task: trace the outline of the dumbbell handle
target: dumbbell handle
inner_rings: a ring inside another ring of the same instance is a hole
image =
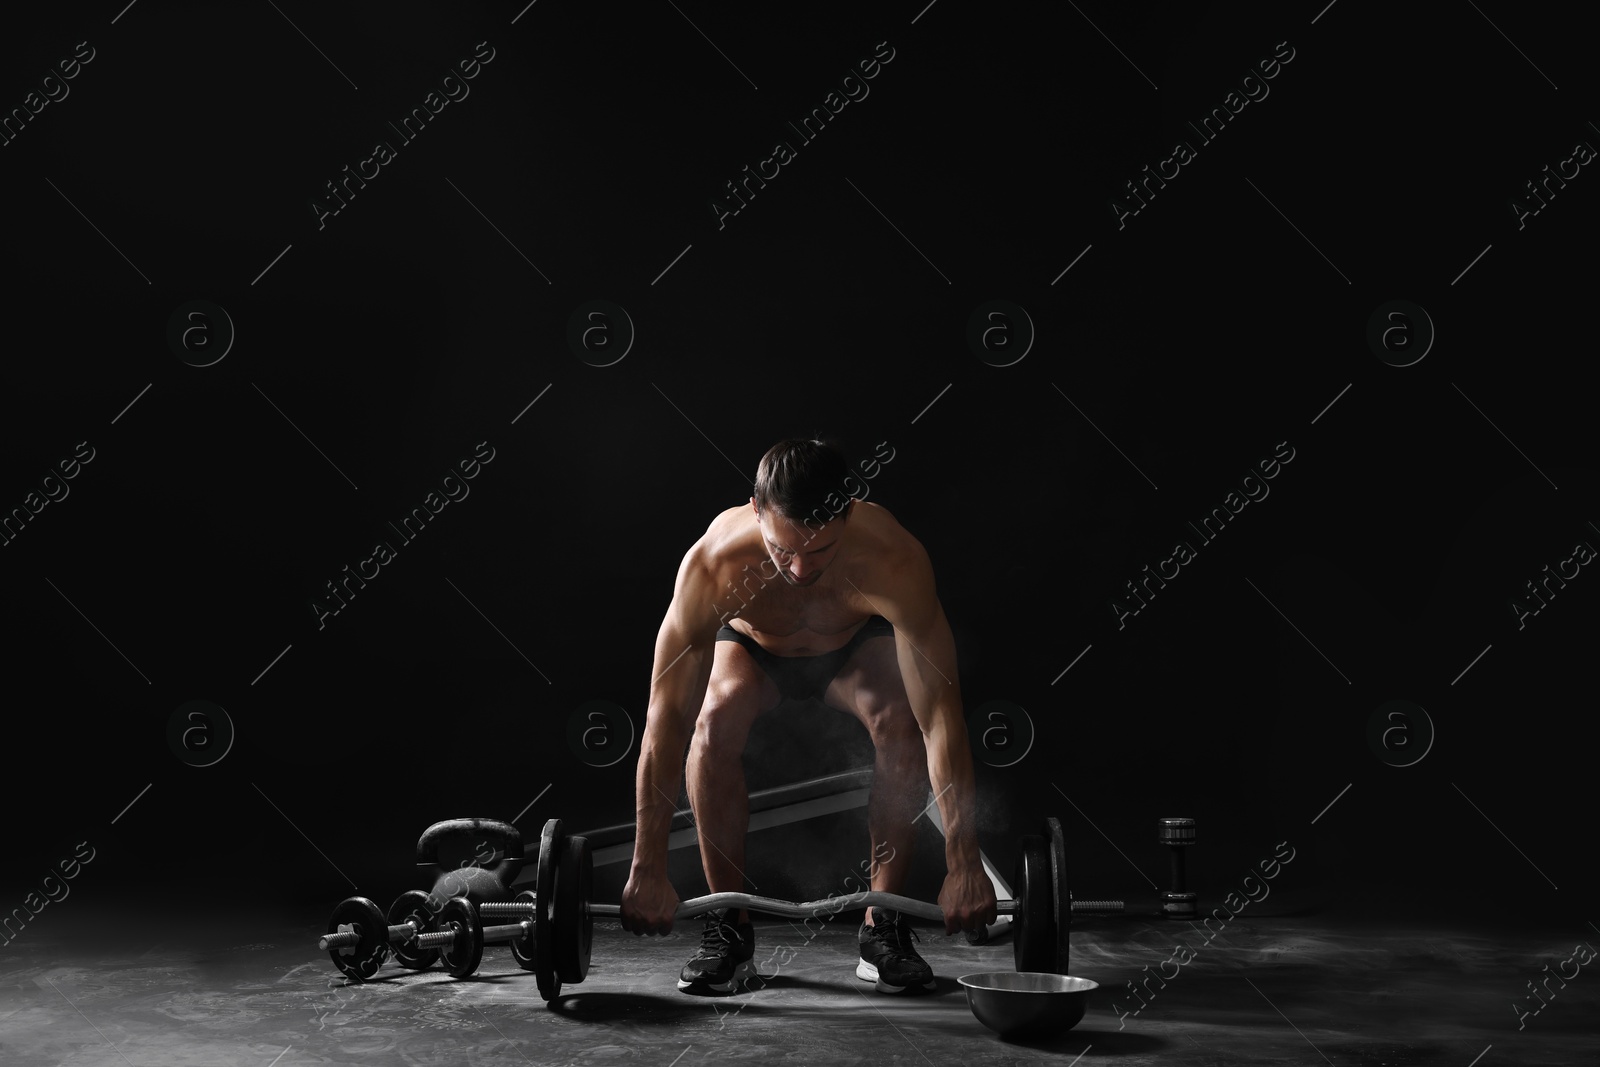
[[[318,942],[318,949],[324,951],[340,948],[357,946],[360,941],[360,934],[355,932],[342,932],[323,935]],[[416,934],[416,924],[409,922],[401,925],[388,926],[386,936],[389,944],[408,940]]]
[[[391,943],[415,940],[418,948],[434,948],[452,943],[455,936],[454,930],[439,931],[417,935],[414,922],[387,927],[387,939]],[[526,932],[527,922],[483,928],[483,939],[486,944],[523,937]],[[319,949],[325,951],[345,947],[354,947],[360,943],[360,935],[354,931],[324,935],[318,942]],[[494,905],[480,905],[480,911],[485,908],[518,908],[523,910],[509,914],[521,914],[531,911],[532,905],[528,904]]]
[[[1125,906],[1122,900],[1083,900],[1073,899],[1071,903],[1073,912],[1101,913],[1114,912],[1122,912]]]
[[[518,939],[527,935],[533,926],[532,920],[528,919],[518,923],[484,927],[482,931],[482,941],[486,944]],[[417,947],[426,949],[451,945],[457,935],[457,931],[452,929],[421,934],[415,939]]]

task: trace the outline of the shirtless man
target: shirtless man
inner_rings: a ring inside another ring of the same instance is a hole
[[[621,925],[637,934],[668,933],[680,900],[666,874],[669,826],[678,795],[686,745],[688,788],[710,892],[744,892],[744,853],[750,813],[741,757],[754,719],[783,701],[817,699],[855,716],[867,730],[877,754],[868,810],[873,890],[899,893],[916,844],[914,820],[924,808],[931,781],[945,829],[947,874],[938,897],[948,935],[994,922],[997,912],[995,892],[982,866],[975,830],[975,783],[957,678],[955,644],[936,594],[932,567],[924,547],[881,506],[842,496],[841,487],[852,472],[838,450],[823,441],[790,438],[773,446],[760,461],[750,504],[721,512],[681,561],[670,606],[656,638],[652,685],[637,770],[635,855],[621,901]],[[855,973],[884,993],[934,985],[931,970],[912,945],[913,931],[899,912],[874,906],[857,934],[862,956]],[[678,987],[687,992],[730,992],[755,973],[753,931],[747,913],[708,912],[701,949],[683,968]]]

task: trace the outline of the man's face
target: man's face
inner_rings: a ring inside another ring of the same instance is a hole
[[[834,519],[823,525],[809,527],[774,512],[757,510],[757,519],[763,536],[765,549],[787,583],[795,587],[808,587],[819,580],[824,570],[836,555],[844,532],[845,522],[841,519]]]

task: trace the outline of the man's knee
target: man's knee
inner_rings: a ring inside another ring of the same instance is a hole
[[[752,718],[748,708],[737,701],[708,699],[696,723],[690,750],[700,758],[712,761],[732,761],[741,758],[747,742]]]
[[[908,701],[902,697],[877,699],[867,697],[862,700],[862,719],[873,742],[879,749],[908,758],[922,759],[924,753],[922,732]]]

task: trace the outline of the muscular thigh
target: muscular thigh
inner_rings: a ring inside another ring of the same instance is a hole
[[[696,740],[714,739],[736,743],[741,749],[755,718],[778,705],[781,695],[776,685],[748,651],[738,641],[720,640],[715,643],[713,663],[702,708],[696,722]]]
[[[828,705],[853,715],[874,736],[885,730],[915,728],[915,721],[910,708],[899,667],[896,642],[892,634],[883,634],[864,641],[846,662],[824,692],[824,700]]]

